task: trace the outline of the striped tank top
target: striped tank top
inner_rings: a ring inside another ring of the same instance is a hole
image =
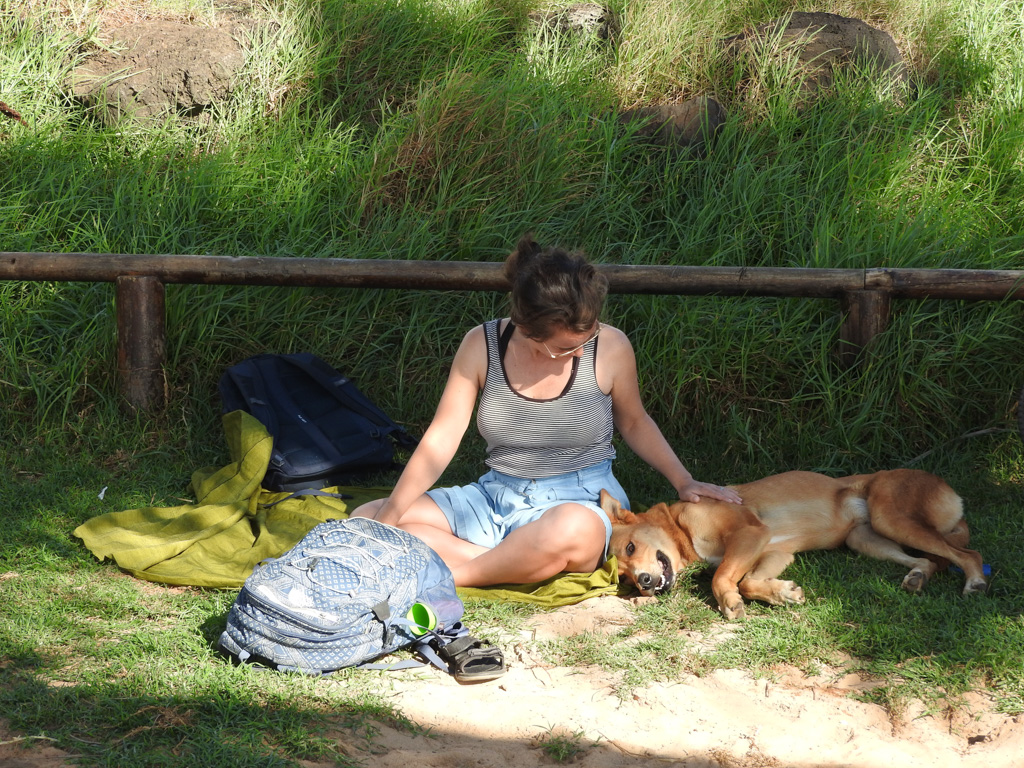
[[[583,469],[613,458],[616,454],[611,442],[614,429],[611,396],[601,391],[596,378],[596,352],[599,336],[586,344],[581,357],[573,357],[570,377],[561,394],[552,399],[533,399],[519,394],[511,388],[502,362],[514,327],[510,321],[499,339],[500,320],[493,320],[484,324],[488,358],[486,378],[477,411],[477,428],[487,444],[486,464],[497,471],[521,478],[542,478]]]

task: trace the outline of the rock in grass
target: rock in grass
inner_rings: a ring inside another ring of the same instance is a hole
[[[609,8],[598,3],[585,2],[554,9],[540,10],[531,12],[528,17],[531,23],[541,30],[553,34],[575,38],[581,42],[606,41],[614,44],[620,30],[620,24],[616,13]]]
[[[623,111],[618,118],[621,125],[639,123],[632,135],[635,140],[678,150],[694,151],[699,154],[705,152],[726,118],[725,108],[712,97],[697,97],[679,103],[639,107]]]
[[[902,90],[908,83],[907,70],[902,56],[893,38],[886,32],[860,20],[829,13],[797,12],[744,31],[725,40],[726,52],[741,61],[748,78],[763,77],[765,68],[775,63],[787,64],[793,62],[793,75],[801,80],[800,91],[803,96],[812,100],[818,95],[832,87],[839,68],[852,68]]]

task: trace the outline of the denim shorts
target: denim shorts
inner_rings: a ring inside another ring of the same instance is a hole
[[[549,509],[565,502],[574,502],[593,510],[603,521],[605,529],[605,552],[611,535],[611,522],[600,506],[600,490],[605,489],[628,508],[628,500],[621,486],[612,474],[611,459],[581,470],[534,480],[519,478],[491,469],[475,483],[466,486],[434,489],[427,492],[442,510],[454,534],[460,538],[475,544],[490,548],[494,547],[514,530],[538,519]]]

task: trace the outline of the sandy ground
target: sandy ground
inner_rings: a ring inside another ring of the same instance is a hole
[[[354,746],[352,733],[343,729],[332,735],[353,759],[373,768],[515,768],[558,764],[541,746],[553,736],[561,736],[565,743],[579,748],[570,763],[587,768],[629,768],[653,764],[694,768],[751,768],[763,766],[874,768],[893,765],[902,768],[1006,768],[1024,766],[1024,718],[995,714],[985,694],[971,695],[967,708],[935,716],[914,705],[900,721],[894,723],[883,708],[854,700],[850,695],[872,683],[834,669],[810,678],[792,668],[780,668],[770,682],[733,669],[647,686],[623,701],[613,691],[609,674],[599,669],[553,667],[542,660],[531,641],[618,629],[631,620],[631,604],[617,597],[595,599],[534,618],[526,630],[504,646],[511,667],[504,678],[476,685],[462,685],[434,669],[380,675],[381,692],[408,718],[428,730],[425,736],[384,725],[370,753]],[[72,765],[70,756],[41,741],[26,750],[0,727],[0,765],[4,768],[47,768]],[[327,763],[309,762],[309,768],[326,768]]]
[[[589,768],[627,768],[655,764],[693,768],[775,766],[833,766],[847,768],[946,768],[1004,768],[1024,766],[1024,718],[995,714],[985,694],[971,695],[967,709],[937,717],[922,714],[923,707],[913,707],[900,722],[893,722],[883,708],[855,701],[851,694],[872,684],[836,669],[811,678],[792,668],[780,668],[771,683],[737,670],[721,670],[700,678],[691,676],[641,689],[625,702],[613,693],[607,673],[599,669],[573,669],[548,666],[523,642],[505,649],[512,663],[504,678],[473,686],[460,685],[442,674],[409,675],[388,682],[395,705],[415,722],[430,728],[430,738],[387,728],[378,743],[382,751],[368,763],[386,768],[415,765],[427,768],[499,768],[552,765],[556,762],[540,746],[553,732],[584,748],[572,764]],[[535,618],[529,633],[539,639],[591,631],[614,631],[630,620],[630,603],[617,597],[595,599]]]

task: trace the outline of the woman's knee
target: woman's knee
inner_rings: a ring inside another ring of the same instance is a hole
[[[551,538],[566,551],[581,559],[598,558],[603,555],[607,539],[607,530],[605,522],[594,510],[579,504],[564,504],[550,510],[544,517],[550,516]]]
[[[363,504],[350,512],[349,517],[362,517],[375,519],[378,513],[386,501],[386,499],[377,499]]]

